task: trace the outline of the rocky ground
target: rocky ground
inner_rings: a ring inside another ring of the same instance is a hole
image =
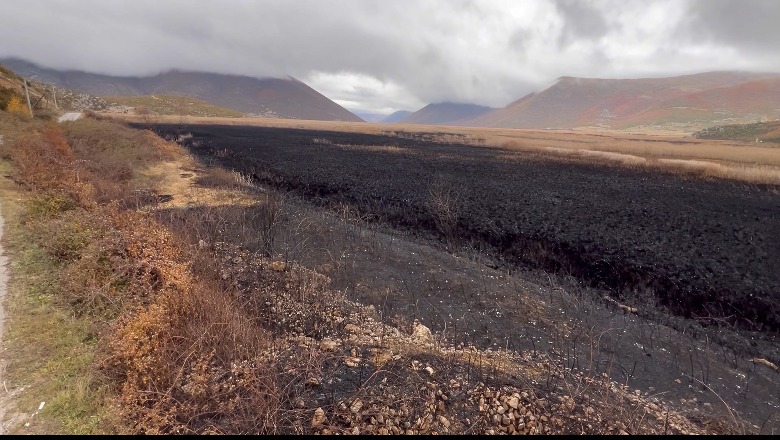
[[[736,425],[734,420],[715,417],[716,412],[710,403],[686,402],[682,410],[674,409],[658,395],[652,395],[611,381],[606,374],[594,376],[562,366],[560,361],[542,352],[481,349],[471,346],[450,346],[417,320],[404,329],[384,324],[376,320],[376,308],[348,302],[332,302],[326,310],[317,310],[323,320],[322,334],[315,337],[304,336],[312,318],[296,297],[296,285],[303,272],[321,283],[328,283],[325,278],[293,264],[264,259],[217,242],[213,249],[224,259],[223,276],[249,295],[265,290],[281,293],[260,315],[277,320],[276,325],[292,335],[279,345],[284,347],[274,355],[281,359],[318,358],[304,373],[298,365],[290,365],[291,372],[301,376],[310,392],[291,409],[292,423],[301,433],[342,434],[699,434],[754,430],[753,426]]]

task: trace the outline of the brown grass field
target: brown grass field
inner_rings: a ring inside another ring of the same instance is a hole
[[[689,135],[643,134],[586,130],[547,130],[505,129],[399,124],[364,123],[263,118],[234,118],[178,116],[144,116],[104,113],[100,115],[130,122],[145,122],[237,125],[292,128],[374,134],[393,133],[406,138],[432,133],[442,143],[463,143],[532,153],[558,159],[590,163],[654,169],[685,175],[728,179],[761,184],[780,184],[780,148],[769,144],[749,142],[696,139]]]

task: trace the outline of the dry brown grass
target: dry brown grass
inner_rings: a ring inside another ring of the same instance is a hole
[[[325,130],[374,134],[397,132],[401,135],[413,135],[423,133],[437,133],[444,142],[459,139],[473,145],[519,152],[541,154],[554,159],[559,158],[597,164],[604,164],[643,168],[699,177],[732,179],[751,183],[780,184],[780,148],[750,142],[705,140],[694,138],[688,135],[646,135],[615,132],[602,132],[567,130],[547,130],[501,129],[462,127],[296,120],[264,118],[210,118],[159,116],[152,121],[167,123],[240,125]],[[114,117],[133,122],[147,122],[131,116],[122,115]],[[707,163],[706,168],[699,162]]]
[[[252,271],[266,281],[278,279],[279,290],[266,290],[266,297],[242,295],[220,269],[224,264],[210,247],[190,246],[188,240],[196,235],[175,235],[141,208],[155,200],[138,198],[137,193],[156,194],[170,182],[162,175],[169,169],[158,164],[187,157],[180,148],[144,132],[101,121],[85,120],[65,126],[31,123],[22,127],[26,133],[3,145],[3,152],[16,167],[13,177],[31,200],[23,216],[26,245],[41,248],[40,264],[50,268],[52,309],[79,319],[90,329],[77,337],[93,341],[80,358],[79,370],[67,369],[73,363],[62,350],[38,353],[36,377],[45,378],[45,370],[84,381],[84,390],[77,406],[64,389],[48,389],[44,382],[24,385],[38,400],[45,399],[55,411],[37,413],[35,423],[13,427],[16,433],[56,432],[161,433],[291,433],[295,411],[290,411],[304,387],[305,371],[317,364],[316,354],[293,350],[280,362],[274,340],[285,335],[268,331],[269,321],[318,329],[322,309],[336,303],[319,294],[320,285],[301,271],[283,270],[257,257],[264,269]],[[264,203],[269,208],[250,219],[258,228],[273,228],[283,200],[270,197]],[[259,320],[259,308],[285,288],[291,289],[286,304],[298,312],[282,307]],[[217,218],[219,224],[200,235],[213,243],[225,225],[247,226],[230,216]],[[55,323],[36,319],[27,338],[59,332]],[[270,229],[262,238],[245,227],[245,237],[260,247],[274,246]],[[245,177],[223,173],[237,189],[250,183]],[[15,363],[11,371],[28,371],[28,365]],[[203,223],[204,217],[188,216],[190,224]],[[288,319],[297,312],[300,321]],[[16,378],[23,383],[32,375]],[[52,363],[65,367],[52,370]],[[194,232],[185,226],[180,232]]]

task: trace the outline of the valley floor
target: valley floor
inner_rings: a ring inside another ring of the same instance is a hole
[[[346,434],[373,433],[442,434],[550,433],[555,434],[691,434],[776,433],[780,428],[780,377],[772,360],[756,355],[746,331],[713,326],[661,312],[648,303],[628,302],[569,275],[503,263],[485,248],[464,246],[441,222],[426,228],[395,227],[345,202],[329,204],[262,179],[261,169],[227,168],[229,146],[208,146],[210,154],[185,149],[147,132],[89,118],[64,124],[19,126],[16,120],[0,120],[4,127],[18,128],[12,162],[34,172],[10,174],[29,201],[23,214],[14,216],[11,261],[34,256],[58,272],[38,278],[28,260],[13,267],[14,311],[43,311],[28,330],[14,323],[11,349],[3,352],[10,365],[9,390],[19,393],[14,409],[32,415],[41,401],[48,402],[38,415],[14,422],[10,433],[89,433]],[[51,336],[52,322],[80,325],[57,340]],[[769,333],[760,340],[760,349],[778,349]],[[340,143],[314,142],[309,146],[329,151]],[[52,167],[67,158],[70,169]],[[189,147],[193,137],[175,136]]]

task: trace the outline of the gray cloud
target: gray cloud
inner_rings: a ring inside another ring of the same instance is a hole
[[[580,0],[555,0],[554,2],[558,11],[564,20],[565,24],[564,30],[561,34],[561,43],[565,45],[570,43],[579,39],[597,39],[605,35],[608,30],[607,23],[604,16],[600,10],[596,7],[592,1]]]
[[[707,1],[692,2],[688,21],[684,24],[687,26],[679,31],[690,40],[705,40],[714,44],[737,48],[741,50],[759,54],[777,52],[780,35],[780,3],[776,0],[709,0]]]
[[[660,76],[711,70],[739,69],[780,71],[780,55],[775,43],[780,40],[780,2],[773,0],[494,0],[490,1],[448,0],[236,0],[228,2],[217,0],[136,0],[116,1],[94,0],[4,0],[0,24],[0,56],[17,56],[49,67],[121,75],[148,75],[175,68],[256,76],[295,76],[341,104],[358,110],[388,112],[401,108],[414,110],[430,102],[452,101],[501,106],[549,84],[559,76],[619,77]]]

